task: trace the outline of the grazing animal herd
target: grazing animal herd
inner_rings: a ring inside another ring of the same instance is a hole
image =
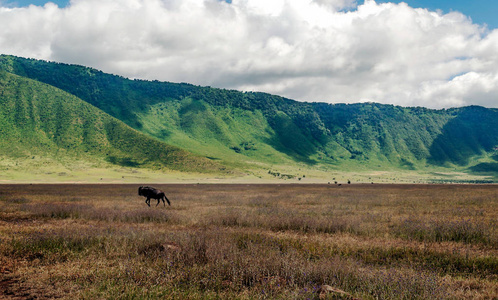
[[[140,186],[138,189],[138,195],[141,196],[146,197],[145,203],[150,207],[150,199],[156,199],[157,201],[156,207],[159,205],[161,200],[162,200],[164,207],[165,205],[165,200],[167,201],[168,205],[172,205],[168,199],[163,191],[152,187],[146,186]],[[348,180],[347,184],[351,184],[351,180]],[[337,184],[337,180],[333,183]],[[339,187],[343,184],[338,184]]]
[[[147,187],[141,186],[138,189],[138,195],[146,197],[145,203],[150,207],[150,199],[156,199],[157,201],[156,207],[157,206],[158,206],[161,200],[163,201],[163,205],[165,206],[165,200],[167,201],[168,205],[172,205],[171,204],[169,200],[163,191],[155,188],[146,186]]]

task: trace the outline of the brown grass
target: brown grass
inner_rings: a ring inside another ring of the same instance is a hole
[[[498,299],[498,187],[491,185],[355,185],[338,187],[334,185],[162,185],[172,203],[172,207],[147,207],[134,185],[0,185],[0,298],[65,298],[212,299],[316,299],[326,297],[333,299]],[[329,285],[346,293],[319,294],[320,285]]]

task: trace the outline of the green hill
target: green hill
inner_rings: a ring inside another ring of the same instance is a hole
[[[9,73],[39,81],[65,91],[100,109],[146,135],[234,168],[270,168],[274,166],[287,166],[341,170],[386,170],[429,170],[433,167],[494,175],[498,137],[498,110],[479,107],[469,107],[435,110],[418,107],[402,107],[372,103],[348,104],[303,103],[264,93],[246,92],[155,81],[133,80],[109,74],[87,67],[5,56],[0,56],[0,68]],[[117,154],[116,162],[143,162],[143,158],[136,160],[134,155],[146,155],[137,151],[124,160]]]
[[[48,158],[54,163],[63,164],[76,160],[96,163],[111,164],[129,167],[145,167],[155,169],[164,168],[183,171],[219,171],[220,166],[207,159],[193,155],[184,150],[164,143],[140,133],[95,107],[68,93],[49,85],[2,71],[0,71],[0,154],[1,158],[21,159],[40,157]]]

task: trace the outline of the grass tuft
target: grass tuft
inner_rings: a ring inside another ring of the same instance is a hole
[[[462,242],[468,244],[477,244],[489,245],[494,247],[498,247],[498,240],[495,232],[489,231],[488,226],[470,219],[450,220],[424,220],[412,218],[408,218],[402,222],[396,231],[399,236],[404,238],[430,242],[443,242],[447,241]]]

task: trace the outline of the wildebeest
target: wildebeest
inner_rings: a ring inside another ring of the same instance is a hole
[[[150,207],[150,199],[157,199],[157,203],[156,206],[160,204],[161,199],[163,202],[164,207],[165,205],[165,198],[168,203],[168,205],[171,205],[169,199],[166,197],[164,192],[158,189],[156,189],[152,187],[146,187],[140,186],[138,190],[138,195],[146,197],[145,203]]]

